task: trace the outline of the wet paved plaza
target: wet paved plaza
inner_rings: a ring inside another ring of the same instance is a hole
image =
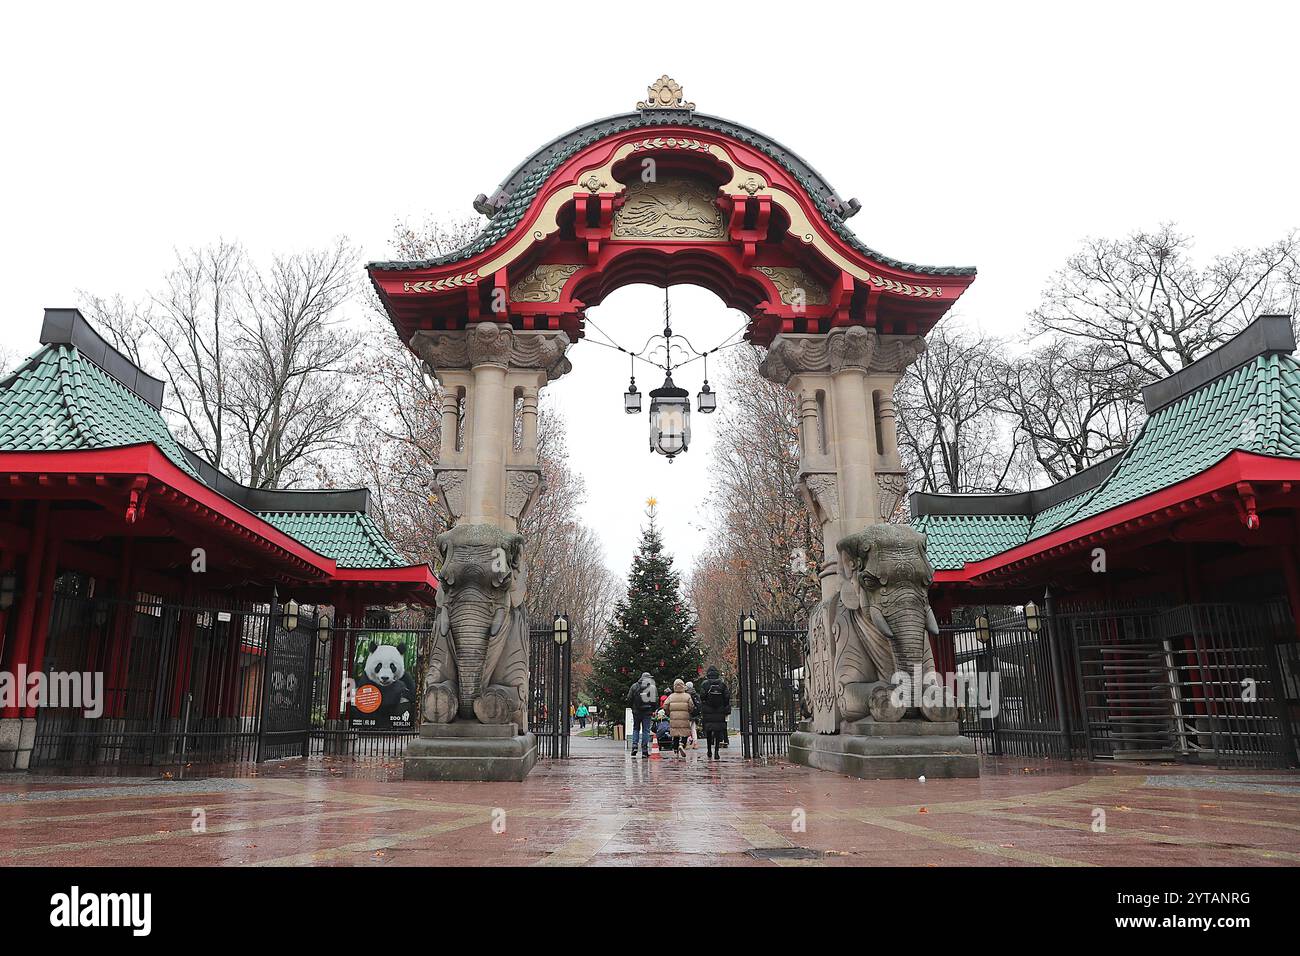
[[[659,865],[801,865],[1295,866],[1300,860],[1300,775],[1206,770],[1180,766],[986,760],[979,780],[862,781],[777,762],[757,764],[742,760],[737,741],[716,764],[702,757],[631,760],[617,745],[574,738],[573,759],[541,762],[524,783],[404,783],[399,762],[368,764],[314,760],[240,768],[231,775],[167,780],[155,775],[129,778],[0,774],[0,865]]]

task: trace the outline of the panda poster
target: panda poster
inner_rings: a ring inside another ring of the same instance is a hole
[[[354,671],[356,686],[351,715],[351,726],[360,729],[387,731],[409,731],[415,727],[417,698],[414,680],[417,650],[416,641],[409,641],[406,633],[370,632],[357,643]]]

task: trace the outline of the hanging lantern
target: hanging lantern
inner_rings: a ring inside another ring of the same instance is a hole
[[[650,391],[650,450],[665,456],[671,462],[676,455],[688,449],[690,434],[690,398],[688,390],[675,386],[669,372],[662,387]]]
[[[628,389],[624,394],[624,405],[626,414],[639,414],[641,410],[641,395],[637,389],[634,376],[633,375]]]
[[[717,404],[717,393],[711,389],[706,378],[700,391],[697,395],[697,408],[700,413],[705,414],[710,414],[716,410]]]

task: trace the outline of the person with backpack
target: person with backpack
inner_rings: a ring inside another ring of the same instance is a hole
[[[706,738],[707,759],[720,759],[720,747],[726,746],[727,732],[727,719],[731,710],[730,692],[726,682],[722,680],[716,667],[709,667],[705,680],[700,687],[700,712]]]
[[[659,693],[649,672],[643,672],[640,678],[630,686],[626,702],[633,714],[633,729],[631,739],[631,756],[636,757],[639,742],[641,756],[649,757],[650,737],[652,731],[651,720],[656,708]]]

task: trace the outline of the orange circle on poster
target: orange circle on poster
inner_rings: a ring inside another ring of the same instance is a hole
[[[382,695],[378,687],[371,685],[365,685],[357,690],[354,704],[359,712],[366,714],[374,713],[382,704]]]

